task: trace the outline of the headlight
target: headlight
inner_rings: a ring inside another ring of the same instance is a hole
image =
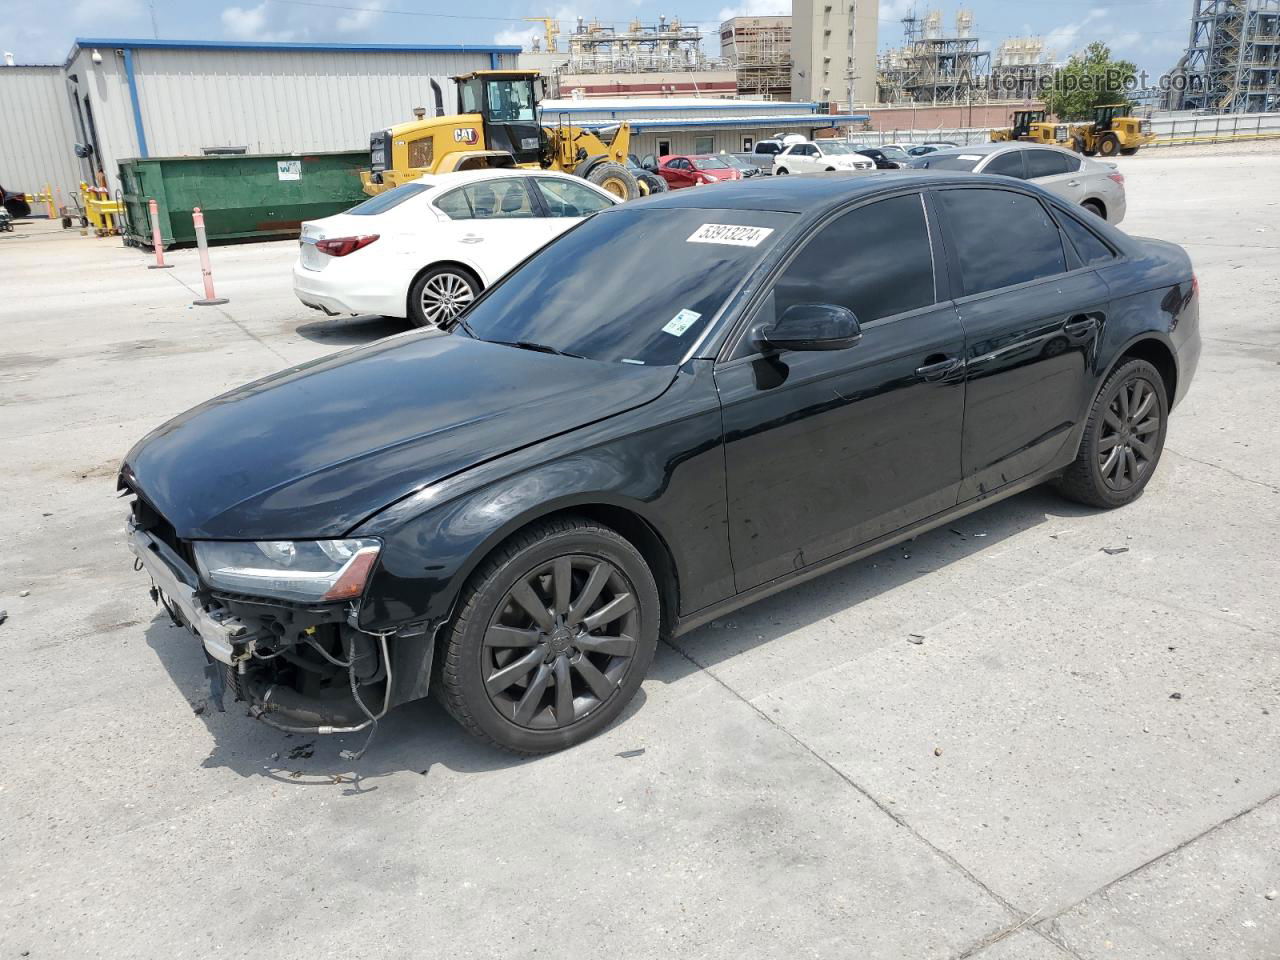
[[[336,540],[240,542],[196,541],[193,545],[199,573],[210,586],[227,591],[304,602],[323,602],[353,599],[360,596],[379,553],[381,542],[370,538]]]

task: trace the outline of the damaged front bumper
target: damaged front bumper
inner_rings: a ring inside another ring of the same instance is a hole
[[[249,628],[241,621],[216,608],[210,610],[198,596],[199,582],[195,571],[167,544],[141,529],[131,519],[128,530],[128,545],[141,567],[151,576],[155,591],[166,600],[171,614],[176,612],[185,623],[201,640],[205,650],[211,659],[231,667],[248,657],[247,646],[253,638]]]

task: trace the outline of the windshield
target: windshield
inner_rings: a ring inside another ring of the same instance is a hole
[[[981,160],[981,156],[970,154],[947,154],[931,153],[915,160],[914,166],[918,168],[927,169],[971,172]]]
[[[821,144],[821,148],[824,153],[830,155],[851,155],[857,153],[857,149],[853,145],[838,141],[825,142],[825,141]]]
[[[715,156],[695,157],[695,162],[698,168],[703,169],[722,169],[731,166],[720,158]]]
[[[796,218],[791,214],[744,210],[622,207],[591,217],[531,257],[480,300],[454,332],[493,342],[523,343],[602,361],[660,365],[676,365],[714,320],[727,299]],[[649,282],[638,282],[636,270],[641,267]]]
[[[373,215],[382,213],[399,205],[405,201],[430,189],[429,184],[417,183],[408,183],[379,194],[349,209],[345,213],[353,215]]]
[[[899,147],[893,146],[884,146],[880,148],[883,155],[890,160],[903,161],[910,159],[907,153]]]

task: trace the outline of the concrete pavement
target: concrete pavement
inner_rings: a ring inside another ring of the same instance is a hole
[[[1039,489],[743,610],[664,647],[634,707],[605,735],[562,755],[518,761],[473,742],[429,701],[395,711],[366,759],[353,767],[338,751],[362,741],[285,736],[244,717],[243,705],[211,710],[197,646],[156,613],[123,545],[113,474],[124,451],[156,423],[228,387],[402,328],[382,319],[329,320],[295,302],[290,287],[291,242],[214,248],[220,308],[191,307],[200,285],[194,251],[172,252],[173,271],[146,271],[144,255],[113,242],[27,227],[0,239],[0,456],[0,608],[5,697],[0,702],[0,957],[536,957],[1101,958],[1277,958],[1280,944],[1280,780],[1280,430],[1280,330],[1273,319],[1280,296],[1280,148],[1205,155],[1155,151],[1120,160],[1130,196],[1126,230],[1187,245],[1200,278],[1205,352],[1188,400],[1174,413],[1159,473],[1139,502],[1117,513],[1089,512]]]

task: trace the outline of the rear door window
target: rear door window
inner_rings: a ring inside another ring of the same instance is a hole
[[[1068,159],[1066,155],[1049,150],[1030,150],[1025,152],[1026,156],[1027,178],[1034,179],[1064,174],[1068,172]]]
[[[963,294],[968,296],[1060,274],[1067,269],[1060,231],[1040,202],[1034,198],[1013,191],[993,189],[950,189],[938,191],[937,196],[947,218],[949,242],[960,264]]]
[[[522,180],[514,179],[483,181],[455,189],[437,199],[434,205],[452,220],[516,218],[531,218],[537,216],[532,200]]]
[[[1023,157],[1024,151],[1013,151],[996,155],[983,169],[983,173],[1009,176],[1022,179],[1026,177]]]

